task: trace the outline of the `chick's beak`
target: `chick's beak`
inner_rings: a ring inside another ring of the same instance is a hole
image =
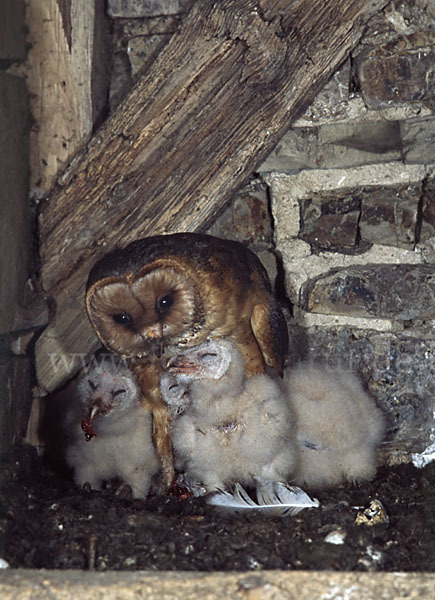
[[[94,404],[90,409],[88,415],[88,417],[91,421],[101,414],[101,406],[97,404]]]
[[[190,360],[183,355],[178,355],[170,358],[166,363],[166,367],[170,372],[175,373],[194,373],[197,369],[197,365],[194,361]]]

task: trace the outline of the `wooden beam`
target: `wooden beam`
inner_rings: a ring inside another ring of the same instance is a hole
[[[369,17],[386,4],[386,0],[295,0],[223,0],[196,2],[184,22],[147,73],[140,79],[129,95],[67,169],[47,203],[42,207],[39,220],[42,286],[55,307],[53,319],[38,341],[36,351],[37,374],[40,386],[49,392],[63,382],[81,364],[71,354],[90,352],[96,343],[84,311],[84,288],[88,272],[93,263],[109,250],[150,234],[203,230],[216,212],[231,196],[269,152],[359,40]]]
[[[83,0],[47,0],[43,2],[27,2],[26,12],[27,38],[29,49],[26,62],[12,68],[10,72],[25,76],[29,92],[32,121],[29,144],[30,178],[30,188],[34,195],[41,196],[53,187],[60,169],[65,167],[86,140],[90,138],[92,130],[92,65],[95,12],[94,2]]]

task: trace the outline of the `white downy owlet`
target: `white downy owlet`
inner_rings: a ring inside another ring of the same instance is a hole
[[[67,463],[73,469],[75,482],[80,485],[88,482],[92,488],[100,488],[103,481],[117,477],[131,486],[134,498],[145,498],[149,493],[152,477],[160,470],[160,463],[152,441],[152,419],[151,412],[141,404],[141,395],[134,375],[126,366],[117,365],[107,359],[83,376],[77,388],[77,402],[68,416],[68,425],[73,431],[73,441],[67,450],[66,457]]]
[[[202,483],[207,491],[222,489],[236,482],[249,485],[270,481],[286,481],[294,466],[293,421],[286,401],[277,382],[269,375],[257,375],[250,378],[246,377],[243,359],[231,340],[223,338],[206,342],[195,348],[189,349],[169,361],[168,375],[163,376],[161,389],[163,397],[172,411],[182,397],[183,410],[181,415],[173,420],[172,437],[174,452],[180,463],[184,464],[188,477]]]

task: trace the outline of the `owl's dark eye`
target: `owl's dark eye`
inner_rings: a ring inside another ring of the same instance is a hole
[[[123,313],[118,313],[113,315],[112,317],[115,323],[116,323],[128,326],[132,324],[132,317],[127,313],[125,313],[121,312]]]
[[[173,304],[174,300],[174,296],[172,292],[169,293],[158,298],[156,305],[157,312],[161,314],[162,315],[166,313]]]

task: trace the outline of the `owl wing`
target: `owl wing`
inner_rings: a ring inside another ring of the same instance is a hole
[[[282,378],[284,363],[288,350],[289,339],[287,325],[284,317],[278,305],[272,300],[268,305],[264,304],[256,304],[253,308],[250,320],[251,328],[254,336],[259,346],[265,362],[270,367],[274,368]]]

